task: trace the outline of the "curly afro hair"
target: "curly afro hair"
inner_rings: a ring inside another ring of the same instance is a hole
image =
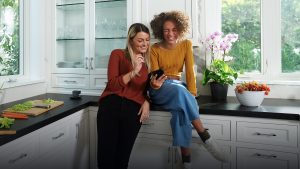
[[[180,11],[172,11],[168,12],[163,12],[158,15],[155,15],[151,22],[150,23],[151,28],[153,32],[154,37],[160,40],[162,40],[164,39],[163,34],[163,26],[166,21],[171,21],[175,23],[178,33],[179,39],[182,39],[189,31],[189,19],[187,15]]]

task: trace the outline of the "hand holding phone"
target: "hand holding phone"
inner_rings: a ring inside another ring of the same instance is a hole
[[[165,72],[161,69],[157,69],[159,70],[156,70],[152,72],[152,76],[158,75],[156,77],[156,79],[157,79],[163,75],[164,73]]]

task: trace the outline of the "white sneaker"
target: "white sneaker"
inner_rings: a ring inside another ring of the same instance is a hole
[[[222,162],[228,162],[228,158],[222,150],[212,138],[211,136],[210,138],[205,141],[205,143],[203,143],[203,145],[210,154],[216,159]]]
[[[183,169],[193,169],[191,167],[191,163],[184,162],[183,165]]]

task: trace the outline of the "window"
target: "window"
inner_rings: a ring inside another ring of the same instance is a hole
[[[237,70],[248,72],[261,72],[261,19],[260,21],[261,15],[260,0],[222,0],[222,30],[225,34],[233,32],[239,34],[239,42],[234,44],[233,48],[230,52],[230,56],[234,56],[234,61],[231,66]]]
[[[282,71],[284,73],[292,73],[299,72],[300,70],[300,24],[299,26],[300,18],[300,1],[298,0],[281,0],[281,33],[282,31],[281,40],[282,47],[281,49]]]
[[[235,33],[239,34],[239,41],[234,44],[230,54],[234,59],[231,64],[236,70],[244,71],[244,74],[239,76],[239,80],[260,80],[265,81],[270,84],[283,84],[300,85],[300,25],[298,24],[300,20],[300,0],[272,0],[272,2],[261,0],[215,0],[213,1],[201,1],[201,5],[205,5],[202,13],[205,17],[200,23],[201,29],[204,30],[203,35],[204,36],[218,30],[224,32],[224,34],[231,33]]]
[[[0,3],[0,76],[17,75],[21,74],[22,70],[20,65],[23,63],[21,63],[20,42],[20,9],[19,0],[1,0]]]

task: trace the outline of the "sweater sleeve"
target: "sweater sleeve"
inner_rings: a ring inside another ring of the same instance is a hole
[[[151,46],[150,59],[151,67],[151,71],[154,71],[159,69],[158,58],[158,54],[155,49],[157,48],[155,46],[154,48],[155,43],[152,48]]]
[[[185,63],[186,78],[187,88],[192,94],[196,96],[197,92],[196,85],[196,81],[194,69],[194,63],[193,52],[192,45],[191,41],[187,40],[186,43],[186,48]]]
[[[108,82],[107,86],[111,92],[115,92],[118,91],[123,90],[123,89],[126,85],[123,81],[123,76],[124,75],[120,74],[120,68],[119,70],[121,59],[121,55],[123,54],[121,50],[114,50],[113,52],[112,50],[110,57],[108,65],[108,74],[107,72],[108,78]]]

